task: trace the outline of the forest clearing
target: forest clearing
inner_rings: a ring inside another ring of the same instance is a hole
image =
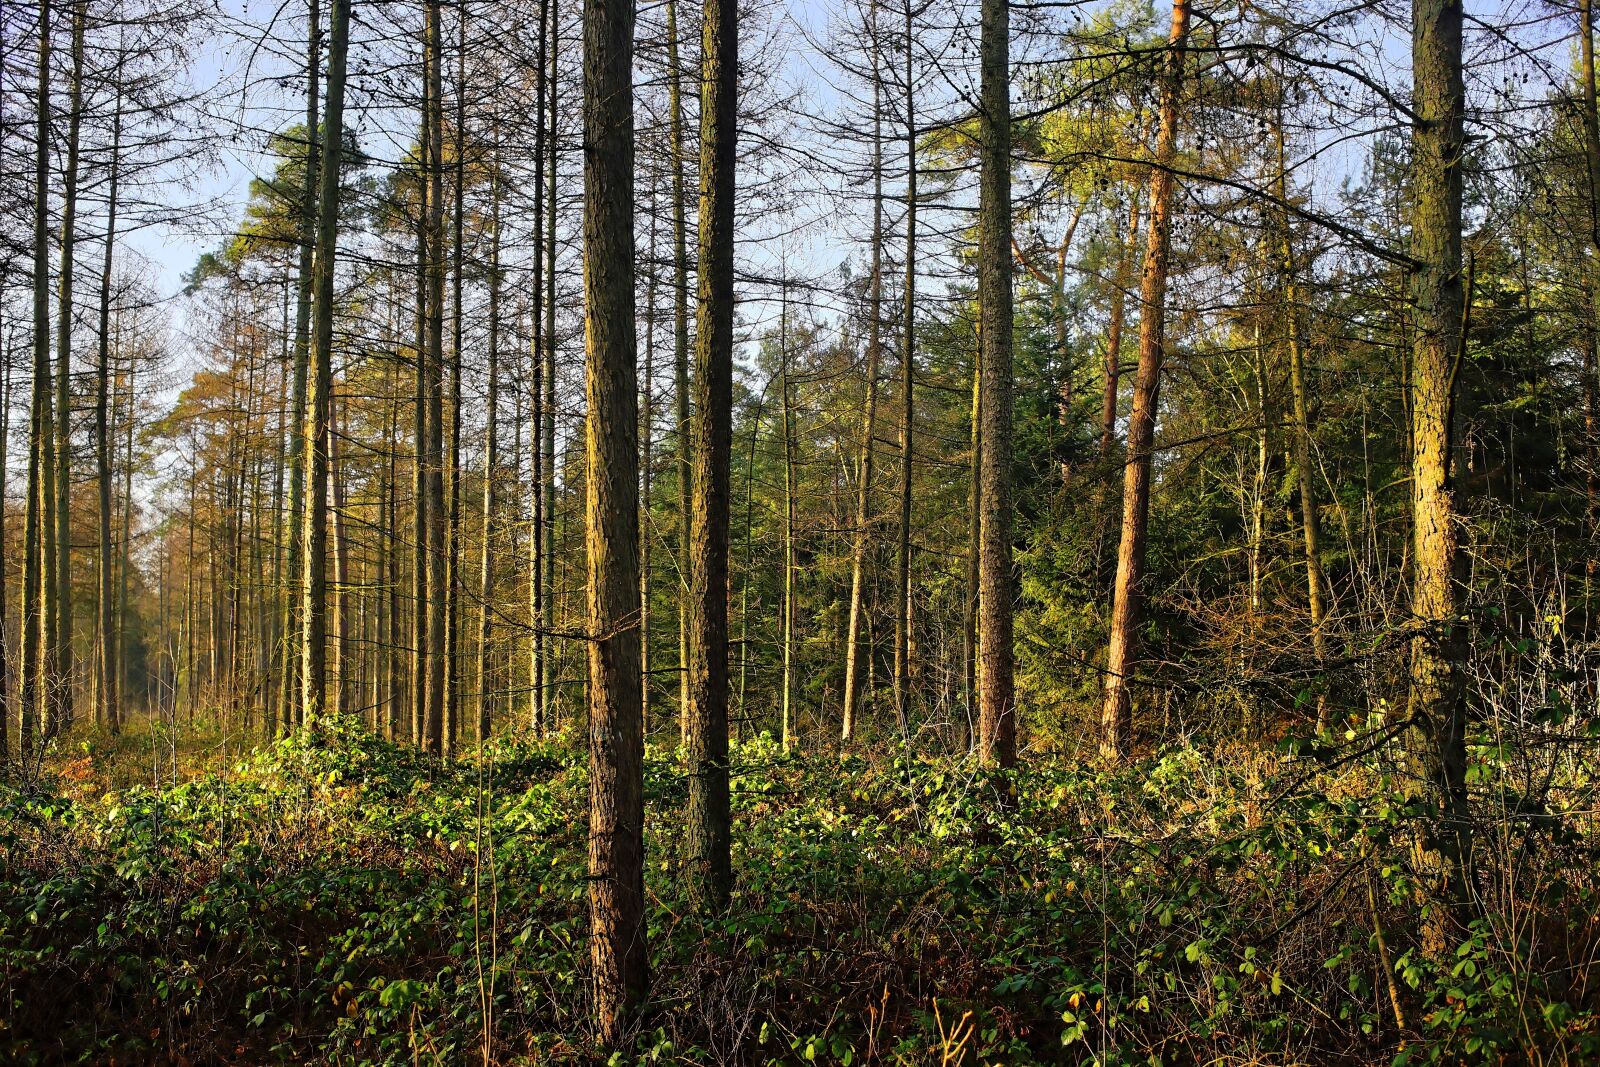
[[[1600,1064],[1600,119],[1591,0],[1313,0],[388,0],[20,0],[0,6],[0,1060],[9,1063],[1284,1065]]]

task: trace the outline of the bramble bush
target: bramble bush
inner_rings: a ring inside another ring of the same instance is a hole
[[[1002,775],[958,759],[910,757],[900,750],[786,756],[766,737],[734,747],[736,900],[725,918],[701,921],[681,892],[677,864],[685,788],[674,753],[651,750],[646,774],[652,997],[624,1063],[1319,1063],[1592,1062],[1600,1050],[1592,969],[1599,916],[1591,829],[1576,815],[1509,821],[1516,833],[1479,852],[1477,917],[1445,959],[1421,952],[1409,854],[1419,813],[1382,761],[1305,748],[1173,750],[1120,770],[1046,757]],[[85,791],[68,775],[5,785],[0,805],[0,957],[6,973],[0,1055],[5,1062],[481,1062],[486,1040],[494,1063],[588,1062],[584,752],[568,740],[503,739],[471,759],[444,764],[347,724],[289,739],[185,783]],[[1474,749],[1475,789],[1510,779],[1498,750]]]

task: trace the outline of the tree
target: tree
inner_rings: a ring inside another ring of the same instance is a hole
[[[1165,301],[1168,276],[1174,158],[1176,154],[1182,72],[1190,17],[1190,0],[1174,0],[1171,27],[1161,83],[1159,127],[1150,183],[1150,219],[1140,292],[1139,357],[1127,435],[1127,458],[1124,477],[1122,524],[1115,583],[1102,716],[1102,750],[1112,758],[1125,758],[1131,745],[1132,711],[1129,677],[1136,661],[1137,630],[1141,619],[1150,490],[1152,448],[1165,343]]]
[[[340,161],[344,138],[343,119],[351,0],[332,0],[329,34],[327,78],[323,128],[324,152],[318,175],[317,220],[313,261],[312,314],[308,409],[303,441],[305,458],[304,557],[302,589],[302,722],[313,723],[325,713],[327,634],[327,503],[329,458],[327,453],[331,408],[335,265],[337,252]]]
[[[601,1044],[612,1049],[622,1043],[631,1011],[645,996],[648,959],[644,918],[642,677],[640,673],[638,531],[638,416],[634,274],[632,41],[634,16],[631,0],[584,0],[585,263],[586,419],[590,829],[588,858],[596,1032]]]
[[[1462,907],[1467,897],[1462,873],[1468,852],[1465,727],[1459,663],[1463,639],[1455,591],[1459,546],[1451,466],[1455,387],[1470,296],[1462,275],[1462,174],[1465,98],[1462,58],[1463,9],[1460,0],[1413,0],[1412,248],[1415,320],[1410,387],[1413,569],[1411,607],[1415,631],[1410,644],[1410,752],[1418,787],[1436,814],[1418,851],[1425,887],[1447,906],[1436,911],[1425,935],[1425,949],[1440,956],[1450,948],[1444,917]]]
[[[1008,0],[983,0],[980,43],[980,121],[981,161],[978,253],[980,366],[978,384],[980,546],[978,617],[979,755],[985,763],[1004,768],[1015,763],[1016,747],[1011,539],[1012,354],[1013,326],[1011,259],[1009,15]]]
[[[689,581],[691,609],[687,746],[689,786],[686,856],[691,893],[705,911],[716,913],[725,906],[732,890],[728,742],[728,602],[729,510],[732,420],[734,199],[737,158],[738,15],[735,0],[707,0],[703,12],[698,287],[692,425],[692,496]]]
[[[35,735],[43,724],[49,630],[43,603],[46,596],[45,541],[46,509],[51,499],[46,479],[50,468],[51,428],[49,290],[48,248],[49,202],[48,150],[50,139],[50,0],[41,0],[39,11],[33,230],[33,348],[28,467],[24,524],[25,553],[22,607],[23,649],[19,696],[21,705],[19,752],[24,761],[34,758]]]

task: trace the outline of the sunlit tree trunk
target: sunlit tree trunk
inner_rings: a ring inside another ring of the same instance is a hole
[[[48,152],[50,141],[50,0],[40,0],[39,23],[35,145],[32,312],[33,351],[30,407],[29,454],[24,521],[24,563],[22,613],[22,665],[20,683],[19,753],[25,762],[35,758],[35,733],[41,732],[45,684],[47,626],[44,611],[45,507],[50,498],[46,490],[49,456],[50,393],[49,248],[49,189]]]
[[[307,79],[305,122],[307,144],[304,182],[299,209],[299,249],[290,413],[289,476],[285,574],[298,583],[303,567],[305,429],[310,349],[312,277],[316,218],[316,193],[320,180],[320,79],[321,19],[320,0],[308,0]],[[284,597],[280,639],[282,664],[278,714],[279,729],[286,732],[296,724],[301,708],[298,678],[303,637],[299,597],[293,589]]]
[[[1303,558],[1305,567],[1314,657],[1320,670],[1326,659],[1324,577],[1321,564],[1318,507],[1314,487],[1309,409],[1300,325],[1300,294],[1292,231],[1287,211],[1288,195],[1287,164],[1281,110],[1275,117],[1274,127],[1278,157],[1277,196],[1286,209],[1281,220],[1281,257],[1284,276],[1285,336],[1289,359],[1291,397],[1293,406],[1294,432],[1293,444],[1302,530]],[[1318,696],[1316,718],[1318,731],[1327,727],[1327,702],[1325,692]]]
[[[1011,535],[1012,360],[1013,312],[1011,262],[1009,10],[1007,0],[982,0],[980,51],[981,79],[980,99],[979,316],[980,531],[978,620],[979,756],[985,764],[1010,767],[1016,758]]]
[[[110,312],[119,192],[123,106],[121,79],[123,57],[119,55],[115,80],[116,101],[113,115],[99,312],[95,412],[96,474],[98,514],[97,599],[99,630],[96,663],[98,670],[98,723],[115,734],[120,730],[121,715],[119,699],[120,667],[116,652],[115,590],[113,586],[113,548],[112,537],[113,505],[112,449],[110,418]],[[0,618],[4,602],[0,601]]]
[[[878,52],[874,44],[872,54],[874,90],[872,171],[873,181],[872,261],[868,300],[868,325],[861,450],[857,471],[855,525],[852,550],[851,585],[846,638],[846,657],[841,738],[846,744],[854,738],[862,698],[871,669],[870,651],[864,644],[866,564],[870,545],[871,491],[874,469],[878,387],[882,345],[883,162],[882,157],[882,80],[878,65]]]
[[[644,997],[648,969],[643,890],[643,733],[639,650],[638,427],[634,269],[632,39],[634,19],[632,0],[584,0],[584,218],[586,341],[586,537],[587,541],[590,812],[588,867],[596,1032],[601,1044],[615,1049],[626,1033],[631,1013]]]
[[[1170,214],[1173,187],[1172,162],[1175,156],[1183,63],[1190,16],[1189,0],[1174,0],[1168,50],[1162,77],[1159,126],[1150,195],[1150,220],[1140,293],[1139,356],[1128,428],[1127,459],[1124,474],[1122,530],[1118,554],[1102,716],[1102,752],[1113,758],[1125,758],[1132,742],[1132,705],[1127,678],[1137,657],[1137,630],[1141,622],[1152,448],[1164,351],[1165,300],[1168,277]]]
[[[1446,907],[1436,909],[1423,934],[1425,950],[1438,956],[1449,948],[1450,932],[1444,918],[1466,901],[1462,873],[1468,851],[1465,775],[1464,716],[1459,665],[1463,641],[1455,590],[1459,538],[1451,478],[1454,373],[1462,352],[1466,294],[1462,274],[1462,157],[1465,98],[1462,63],[1462,0],[1413,0],[1413,73],[1414,95],[1412,207],[1412,292],[1415,314],[1410,391],[1412,415],[1411,454],[1413,526],[1412,615],[1417,631],[1411,642],[1410,687],[1410,753],[1419,788],[1436,814],[1417,846],[1420,873],[1428,892]]]
[[[912,0],[906,0],[904,11],[904,69],[907,157],[905,263],[901,349],[901,370],[899,524],[897,541],[894,664],[894,690],[897,724],[903,737],[909,734],[912,628],[911,593],[912,538],[911,534],[914,463],[915,325],[918,173],[912,50],[914,35]]]
[[[302,614],[304,633],[302,655],[302,721],[312,723],[326,712],[326,595],[328,466],[327,447],[332,387],[331,354],[333,335],[335,266],[338,216],[338,183],[343,141],[342,130],[351,0],[332,0],[324,126],[325,149],[320,170],[313,272],[313,306],[307,422],[304,432],[305,464],[305,499],[304,566]]]
[[[794,744],[795,632],[796,557],[795,550],[795,468],[794,411],[788,342],[788,292],[785,278],[779,331],[780,363],[781,420],[784,478],[784,563],[782,623],[781,744],[785,752],[790,751]]]
[[[467,4],[457,7],[457,73],[455,91],[451,271],[451,357],[449,373],[449,436],[443,472],[448,482],[443,615],[445,632],[442,653],[445,668],[443,692],[444,750],[453,755],[460,735],[461,701],[460,640],[461,546],[461,425],[463,310],[462,306],[465,167]]]
[[[689,722],[687,732],[689,795],[685,847],[690,892],[702,909],[712,913],[725,908],[731,889],[728,727],[729,679],[728,606],[729,506],[732,417],[734,204],[737,154],[738,18],[736,0],[707,0],[704,6],[702,53],[698,291],[691,449],[693,458],[689,580],[691,601]]]
[[[500,154],[497,134],[490,162],[490,246],[488,276],[487,384],[481,529],[481,561],[478,592],[480,604],[477,657],[477,738],[481,743],[489,738],[498,697],[495,668],[498,662],[492,624],[496,600],[496,544],[500,523],[498,487],[500,458],[498,433],[500,304],[501,300],[501,253]]]
[[[52,582],[46,598],[46,612],[52,635],[48,642],[50,722],[46,733],[54,737],[73,723],[73,672],[71,570],[71,364],[77,205],[83,99],[85,0],[79,0],[72,8],[67,144],[62,206],[55,375],[54,466],[53,491],[53,551]]]
[[[542,733],[555,727],[554,642],[548,635],[552,624],[555,592],[556,416],[556,369],[557,365],[556,318],[557,206],[559,146],[558,141],[558,99],[560,47],[559,0],[550,0],[547,138],[549,145],[546,174],[544,297],[543,447],[544,509],[542,517],[544,555],[543,589],[539,633],[544,649],[541,661],[542,673],[537,690],[539,705],[537,728]]]
[[[543,438],[544,412],[545,324],[543,313],[545,259],[543,249],[546,222],[544,189],[547,125],[545,108],[551,8],[550,0],[541,0],[536,63],[534,134],[533,231],[534,248],[531,283],[530,424],[531,492],[528,583],[530,632],[528,667],[529,725],[536,730],[543,729],[540,717],[546,643],[542,629],[545,599],[544,566],[546,536],[545,513],[549,505],[545,485]]]

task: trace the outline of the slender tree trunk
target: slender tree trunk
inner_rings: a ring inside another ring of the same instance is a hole
[[[587,508],[588,648],[590,734],[590,811],[589,876],[597,1036],[604,1047],[617,1048],[646,989],[648,960],[644,912],[643,861],[643,734],[639,651],[638,468],[633,206],[632,0],[584,0],[585,243]]]
[[[970,415],[970,446],[966,567],[966,601],[963,612],[964,674],[966,709],[969,721],[967,743],[969,752],[975,747],[978,735],[977,724],[979,686],[978,675],[978,622],[981,587],[980,566],[982,498],[982,414],[981,359],[973,358]]]
[[[912,624],[910,575],[912,558],[911,530],[914,463],[914,407],[915,323],[918,171],[912,51],[913,36],[913,0],[906,0],[904,10],[905,55],[904,60],[907,160],[905,268],[903,302],[901,372],[899,526],[897,539],[894,668],[894,690],[897,724],[903,738],[909,736]]]
[[[387,716],[386,736],[391,740],[400,740],[405,732],[402,699],[401,640],[401,594],[400,546],[396,531],[398,486],[397,453],[399,411],[400,405],[398,367],[390,375],[391,393],[386,439],[390,444],[383,482],[383,544],[387,608],[386,615],[387,633],[382,655],[385,680],[384,693]]]
[[[23,630],[20,692],[19,755],[25,764],[35,758],[35,733],[41,731],[45,685],[47,624],[44,611],[45,512],[49,441],[50,406],[49,237],[49,188],[48,155],[51,128],[49,83],[51,6],[48,0],[40,0],[39,19],[35,148],[33,254],[33,358],[30,406],[29,455],[24,522]]]
[[[846,639],[846,664],[841,735],[843,743],[853,741],[866,681],[872,671],[870,651],[864,644],[866,565],[870,542],[871,494],[875,450],[878,380],[881,364],[883,215],[882,82],[875,43],[872,54],[874,85],[873,140],[873,202],[872,261],[868,301],[869,314],[861,454],[858,465],[855,524],[852,551],[851,587]]]
[[[461,672],[459,667],[461,559],[461,454],[463,234],[464,230],[467,4],[458,6],[457,73],[454,141],[451,273],[452,285],[451,316],[451,361],[449,373],[449,441],[444,473],[448,480],[447,524],[445,534],[444,619],[444,648],[445,680],[443,690],[444,748],[453,756],[460,732],[461,702]]]
[[[1460,0],[1413,0],[1413,72],[1414,94],[1412,213],[1413,296],[1416,312],[1411,381],[1413,546],[1412,609],[1417,632],[1411,643],[1410,752],[1421,789],[1436,816],[1417,848],[1425,891],[1445,905],[1425,926],[1424,950],[1441,956],[1453,943],[1445,917],[1465,903],[1463,871],[1469,853],[1465,781],[1464,711],[1459,664],[1463,639],[1456,606],[1457,520],[1451,481],[1453,394],[1456,368],[1464,345],[1463,328],[1468,299],[1462,276],[1462,157],[1465,98],[1462,63],[1463,10]]]
[[[409,738],[419,748],[425,744],[427,657],[427,516],[426,471],[427,407],[425,395],[429,295],[426,178],[423,174],[420,183],[423,189],[419,204],[416,255],[416,303],[414,373],[412,385],[413,428],[411,593],[410,604]],[[420,123],[421,159],[427,159],[428,122]]]
[[[796,584],[795,519],[794,411],[788,342],[788,294],[786,277],[784,284],[780,322],[780,369],[781,415],[784,473],[784,513],[785,517],[782,634],[781,744],[785,752],[791,751],[795,740],[794,714],[795,665],[794,661],[795,601]]]
[[[327,452],[332,503],[331,518],[334,571],[333,647],[336,694],[332,704],[342,715],[354,713],[358,688],[351,601],[353,589],[351,571],[348,518],[340,456],[338,402],[330,387]]]
[[[343,138],[342,131],[351,0],[332,0],[324,129],[325,151],[320,169],[313,271],[313,321],[309,374],[308,417],[304,432],[305,474],[302,683],[303,688],[302,721],[312,723],[325,713],[326,661],[326,591],[328,461],[327,449],[332,387],[331,352],[333,337],[335,261],[338,231],[338,187]]]
[[[550,47],[548,85],[548,128],[549,152],[546,176],[546,211],[544,328],[543,475],[544,480],[543,545],[543,589],[539,633],[544,649],[541,659],[542,673],[537,690],[539,701],[537,724],[541,735],[555,727],[556,695],[554,688],[554,641],[548,636],[552,626],[555,590],[556,422],[556,368],[557,364],[556,321],[557,202],[559,149],[558,126],[558,100],[560,45],[560,0],[550,0]]]
[[[981,150],[978,264],[979,272],[979,317],[980,533],[978,650],[979,712],[979,755],[985,764],[1005,768],[1015,763],[1016,739],[1013,652],[1013,605],[1011,549],[1012,319],[1009,64],[1009,12],[1007,0],[982,0],[980,138]]]
[[[120,731],[119,677],[120,671],[115,652],[112,523],[113,499],[110,412],[110,310],[119,190],[122,116],[121,74],[123,59],[119,56],[115,78],[117,96],[113,115],[107,199],[107,217],[101,277],[95,417],[98,507],[97,605],[99,622],[98,675],[99,708],[95,719],[114,734]]]
[[[652,567],[650,546],[651,536],[652,443],[654,424],[654,353],[658,280],[657,263],[657,210],[656,187],[652,185],[650,212],[645,309],[644,373],[641,383],[641,493],[639,515],[640,543],[640,613],[641,717],[647,737],[651,724],[651,706],[652,645],[650,636]]]
[[[1127,459],[1124,474],[1122,531],[1118,555],[1102,717],[1102,750],[1109,758],[1124,758],[1131,747],[1132,705],[1127,678],[1137,657],[1137,630],[1141,622],[1152,447],[1164,350],[1164,307],[1168,276],[1170,215],[1174,179],[1170,169],[1176,150],[1179,98],[1190,15],[1190,0],[1174,0],[1168,51],[1164,66],[1160,103],[1160,122],[1151,182],[1151,215],[1141,284],[1139,358],[1128,430]]]
[[[444,312],[446,271],[443,140],[443,97],[441,25],[443,8],[440,0],[430,0],[425,9],[424,41],[426,92],[426,123],[429,128],[427,164],[428,206],[425,225],[428,236],[428,305],[424,385],[426,424],[424,467],[424,490],[426,498],[426,665],[424,738],[427,750],[439,756],[444,753],[444,712],[446,700],[446,612],[448,568],[446,557],[447,516],[444,483]]]
[[[676,0],[666,0],[666,28],[672,215],[673,270],[673,354],[677,455],[678,508],[676,538],[678,579],[679,693],[680,734],[687,745],[691,699],[689,662],[693,600],[688,578],[690,572],[692,465],[691,399],[689,369],[689,255],[687,249],[687,196],[684,171],[687,158],[682,101],[682,70]]]
[[[490,161],[490,257],[488,275],[488,333],[486,418],[483,477],[477,680],[477,738],[480,743],[489,739],[497,701],[496,658],[492,625],[493,612],[496,601],[496,569],[495,541],[499,528],[499,499],[497,491],[500,465],[498,432],[500,303],[501,298],[500,159],[499,142],[497,133]]]
[[[46,606],[54,636],[50,644],[50,735],[55,736],[73,724],[73,615],[71,595],[71,368],[74,261],[76,246],[76,215],[83,102],[83,84],[85,0],[77,0],[72,9],[67,155],[62,209],[55,374],[54,471],[54,585]]]
[[[729,767],[728,762],[728,647],[729,507],[732,417],[734,203],[737,153],[738,19],[736,0],[705,0],[702,51],[698,289],[691,444],[693,493],[690,515],[690,701],[686,735],[690,787],[685,843],[690,892],[705,912],[717,913],[726,906],[731,890]]]
[[[683,63],[678,50],[678,0],[667,0],[667,135],[671,141],[667,155],[672,166],[672,391],[677,413],[678,474],[678,730],[687,744],[690,719],[690,616],[694,613],[690,585],[690,497],[693,478],[693,433],[690,428],[690,254],[688,250],[688,193],[683,186],[683,168],[688,157],[683,130]]]
[[[1320,532],[1313,476],[1310,421],[1303,348],[1300,332],[1300,296],[1291,224],[1287,212],[1287,166],[1281,110],[1274,125],[1278,157],[1277,197],[1286,207],[1280,223],[1282,230],[1281,258],[1284,277],[1285,329],[1290,371],[1290,384],[1294,418],[1294,437],[1293,442],[1302,530],[1303,550],[1314,656],[1320,672],[1326,658],[1324,579],[1320,555]],[[1318,696],[1316,719],[1319,732],[1327,727],[1327,700],[1324,692]]]
[[[306,131],[306,167],[299,214],[300,245],[298,263],[290,426],[286,575],[299,582],[303,561],[305,430],[310,352],[311,305],[317,188],[320,182],[320,81],[321,17],[320,0],[308,0]],[[278,719],[284,732],[291,730],[299,719],[299,659],[303,640],[298,597],[293,589],[283,598],[282,641],[282,676]]]
[[[528,668],[529,725],[538,732],[543,729],[541,714],[546,643],[543,631],[544,605],[546,596],[544,562],[546,537],[545,514],[549,505],[546,490],[543,449],[545,329],[543,311],[545,259],[542,246],[545,238],[544,174],[546,163],[546,128],[547,58],[550,30],[551,0],[541,0],[538,41],[534,154],[535,162],[533,209],[534,252],[532,270],[530,409],[532,430],[530,443],[532,495],[530,512],[529,605],[530,634]]]
[[[1600,271],[1592,267],[1589,282],[1589,318],[1591,334],[1586,346],[1583,365],[1585,486],[1586,517],[1591,543],[1600,535],[1600,453],[1600,385],[1596,369],[1596,344],[1592,324],[1600,294]],[[1590,242],[1596,256],[1600,258],[1600,104],[1597,100],[1592,0],[1579,0],[1580,30],[1580,71],[1583,82],[1583,119],[1586,165],[1589,186]],[[1592,580],[1596,567],[1596,559],[1592,553],[1587,560],[1587,572]]]
[[[120,536],[120,553],[113,661],[120,691],[126,682],[127,653],[126,642],[128,611],[128,576],[131,569],[132,544],[131,533],[132,499],[132,481],[134,462],[135,392],[135,365],[130,358],[126,375],[127,396],[124,417],[122,516]]]

